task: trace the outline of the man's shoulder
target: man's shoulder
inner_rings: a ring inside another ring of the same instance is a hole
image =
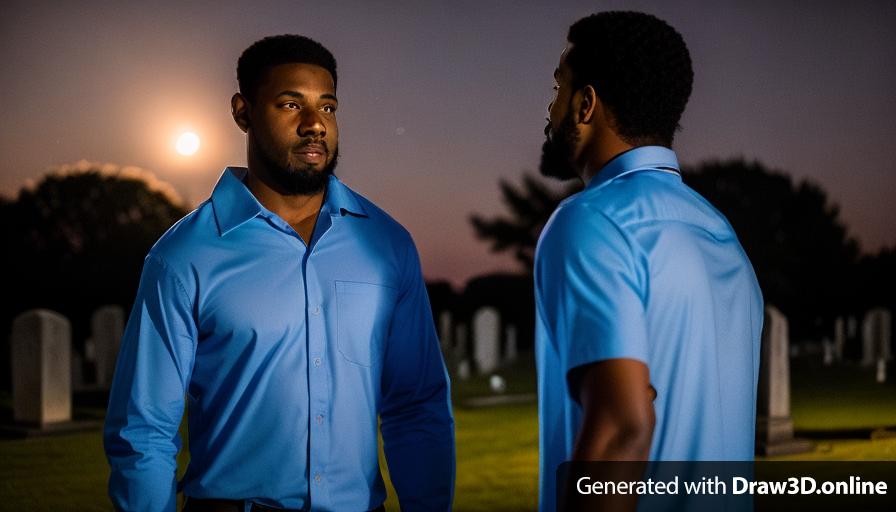
[[[393,243],[413,243],[411,236],[408,230],[388,213],[372,201],[345,184],[340,182],[344,190],[353,197],[362,208],[364,215],[373,225],[371,231],[380,236],[385,236],[390,239]]]
[[[168,265],[178,265],[194,259],[197,253],[206,245],[209,238],[217,235],[217,226],[215,222],[211,200],[206,200],[195,209],[172,225],[157,241],[149,251],[149,256],[157,258],[163,261]]]
[[[725,217],[700,195],[681,181],[680,177],[669,175],[668,173],[638,172],[617,179],[597,189],[584,191],[576,201],[577,206],[584,211],[599,212],[622,230],[629,231],[637,231],[638,227],[650,223],[672,222],[692,225],[710,233],[719,238],[730,238],[733,233]]]

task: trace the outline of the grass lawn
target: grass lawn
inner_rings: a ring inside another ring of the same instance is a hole
[[[458,409],[455,413],[457,429],[458,463],[455,509],[461,511],[507,511],[534,510],[536,506],[537,466],[537,428],[534,404],[480,409]],[[63,436],[0,441],[0,489],[1,509],[37,511],[46,510],[109,511],[111,507],[106,496],[108,469],[103,453],[100,432],[89,432]],[[390,486],[387,508],[393,512],[399,509]]]
[[[456,511],[516,511],[535,510],[537,501],[537,415],[535,403],[482,408],[455,407],[457,443],[457,479],[455,505]],[[0,441],[0,509],[37,511],[46,510],[111,511],[105,490],[108,472],[99,431],[64,436]],[[878,385],[873,382],[873,373],[848,366],[834,369],[795,365],[792,391],[794,420],[797,430],[812,431],[896,426],[896,387],[893,383]],[[896,439],[871,440],[822,438],[816,435],[814,452],[775,460],[896,460]],[[534,389],[532,375],[524,364],[505,373],[509,393],[531,393]],[[462,404],[465,399],[486,392],[485,378],[456,384],[455,403]],[[387,509],[397,511],[398,506],[391,488]]]
[[[881,384],[875,382],[875,369],[848,363],[839,366],[823,367],[820,362],[795,360],[792,364],[791,371],[792,415],[796,429],[809,432],[886,427],[896,427],[896,375],[891,375],[888,382]],[[896,371],[896,365],[891,364],[890,373]]]

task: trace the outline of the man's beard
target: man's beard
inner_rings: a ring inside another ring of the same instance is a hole
[[[539,171],[543,176],[556,178],[560,180],[567,180],[579,177],[579,173],[573,161],[574,151],[579,138],[579,133],[573,120],[572,113],[568,112],[556,130],[552,130],[549,123],[545,128],[546,140],[543,145]]]
[[[255,145],[259,149],[257,155],[263,162],[268,174],[280,192],[286,195],[314,195],[324,190],[329,180],[329,176],[333,175],[338,159],[338,146],[332,149],[332,158],[321,171],[315,170],[313,166],[307,166],[297,167],[288,161],[284,164],[280,163],[261,145]],[[316,142],[324,146],[329,153],[329,149],[323,141],[304,140],[292,149],[298,149],[311,142]]]

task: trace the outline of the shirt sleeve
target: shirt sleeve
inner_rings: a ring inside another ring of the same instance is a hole
[[[455,476],[454,426],[450,403],[450,385],[435,330],[432,314],[420,267],[419,259],[413,243],[409,243],[402,283],[387,342],[381,385],[380,420],[385,453],[393,485],[397,491],[401,510],[421,510],[446,511],[451,509]]]
[[[175,511],[175,498],[176,458],[181,442],[178,432],[184,409],[184,398],[194,361],[197,333],[190,300],[182,283],[160,258],[151,254],[146,258],[136,299],[123,337],[111,390],[104,430],[104,447],[110,464],[109,495],[117,510],[134,511]]]
[[[564,363],[567,379],[574,370],[586,365],[608,359],[625,358],[647,362],[648,350],[646,316],[647,273],[643,254],[630,236],[600,211],[579,211],[563,216],[559,226],[546,241],[549,245],[546,252],[549,256],[539,263],[539,285],[544,303],[548,309],[546,317],[552,319],[553,340],[565,346],[559,352],[566,355]]]

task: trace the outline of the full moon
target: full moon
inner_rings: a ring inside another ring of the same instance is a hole
[[[176,149],[179,154],[186,156],[194,155],[200,146],[200,140],[198,135],[192,132],[183,132],[178,138],[176,144]]]

